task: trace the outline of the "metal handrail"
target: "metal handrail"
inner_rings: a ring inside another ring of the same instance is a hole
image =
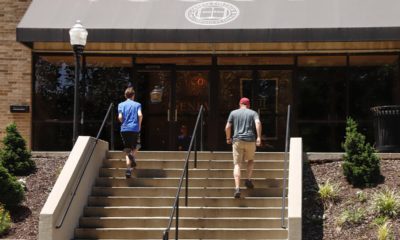
[[[108,118],[111,112],[112,119],[111,120],[111,131],[115,130],[114,129],[113,127],[114,123],[114,111],[112,111],[114,105],[115,104],[111,103],[108,109],[101,126],[98,132],[94,143],[91,150],[89,157],[85,159],[83,170],[81,172],[79,178],[74,187],[74,191],[71,193],[69,201],[68,206],[64,211],[62,217],[58,222],[55,227],[59,228],[62,226],[66,216],[71,206],[73,200],[76,194],[78,188],[83,177],[85,172],[93,153],[96,146],[99,138]],[[113,139],[114,135],[112,131],[111,136],[111,140],[113,145],[114,140]]]
[[[197,168],[197,135],[199,122],[201,122],[200,127],[200,138],[201,136],[200,143],[202,149],[203,135],[202,136],[203,131],[203,115],[204,109],[203,105],[201,105],[197,118],[192,137],[186,157],[185,162],[184,169],[181,176],[178,187],[174,203],[171,212],[169,222],[167,227],[163,233],[163,240],[169,240],[169,234],[173,219],[175,214],[175,240],[180,239],[178,238],[179,226],[179,199],[180,193],[182,186],[184,177],[186,178],[185,185],[185,206],[188,206],[188,189],[189,169],[188,169],[190,154],[192,150],[192,146],[194,146],[194,168]]]
[[[284,161],[284,171],[283,182],[282,201],[281,220],[281,226],[282,228],[286,228],[285,219],[284,219],[286,203],[286,187],[288,162],[289,148],[290,127],[290,105],[288,105],[287,115],[286,126],[285,148]]]

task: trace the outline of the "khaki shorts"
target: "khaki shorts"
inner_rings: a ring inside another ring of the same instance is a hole
[[[240,164],[245,161],[252,160],[254,160],[254,158],[256,147],[256,142],[236,141],[235,141],[232,146],[233,150],[233,158],[234,164]]]

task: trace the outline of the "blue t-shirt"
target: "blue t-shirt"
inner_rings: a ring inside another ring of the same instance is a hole
[[[121,132],[138,132],[140,131],[139,126],[139,118],[138,113],[139,109],[141,112],[141,104],[137,102],[130,99],[125,100],[127,101],[121,102],[118,106],[118,113],[122,113],[123,120],[121,126]]]

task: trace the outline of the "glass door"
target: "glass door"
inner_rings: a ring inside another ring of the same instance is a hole
[[[209,90],[208,71],[200,71],[186,70],[186,71],[177,71],[175,115],[174,119],[176,126],[175,136],[177,136],[177,140],[175,150],[187,150],[195,125],[198,113],[201,105],[205,107],[205,112],[203,120],[203,150],[208,149],[207,142],[207,126],[205,123],[207,122],[209,95]],[[198,149],[200,149],[200,143],[198,143]]]
[[[162,68],[155,70],[138,70],[136,79],[137,99],[142,105],[142,109],[144,116],[142,130],[142,150],[184,151],[188,149],[192,134],[195,124],[197,115],[201,105],[208,109],[208,71],[177,71],[171,66],[162,66]],[[204,143],[206,143],[207,131],[204,127],[203,135]]]
[[[162,151],[171,150],[175,142],[170,142],[175,140],[170,138],[174,123],[174,113],[172,97],[172,92],[175,81],[173,77],[173,72],[170,70],[163,70],[151,71],[145,70],[143,71],[138,71],[136,80],[136,91],[137,101],[141,103],[142,107],[142,111],[144,116],[142,124],[141,139],[142,150],[158,150]]]
[[[248,97],[251,101],[251,109],[258,112],[262,125],[263,130],[262,137],[262,144],[257,151],[280,151],[284,150],[287,106],[291,101],[292,97],[291,76],[291,70],[224,70],[220,71],[219,82],[219,102],[218,106],[219,114],[219,129],[224,129],[229,113],[238,107],[238,103],[241,97]],[[224,139],[225,135],[222,133],[218,135],[220,145],[219,150],[230,150],[232,146],[225,144]]]

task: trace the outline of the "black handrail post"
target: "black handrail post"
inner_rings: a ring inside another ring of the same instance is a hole
[[[168,231],[164,231],[163,236],[163,240],[169,240],[169,232]]]
[[[200,123],[201,123],[200,130],[200,151],[203,151],[203,124],[204,126],[203,122],[203,118],[204,110],[200,110],[203,112],[201,112]]]
[[[179,239],[178,235],[179,231],[178,233],[179,229],[179,201],[177,201],[176,216],[176,224],[175,239],[177,240]]]
[[[194,157],[194,167],[197,168],[197,136],[199,136],[195,133],[197,133],[197,130],[195,130],[194,141],[194,152],[195,150]]]
[[[163,238],[164,240],[168,240],[169,231],[170,231],[172,225],[173,219],[174,215],[175,216],[176,226],[176,239],[178,239],[179,223],[179,210],[180,194],[182,187],[184,179],[182,179],[186,176],[186,193],[185,202],[187,207],[188,197],[188,189],[189,173],[188,175],[189,169],[189,161],[191,152],[194,146],[195,156],[195,166],[197,166],[197,150],[196,141],[199,126],[198,125],[200,121],[201,117],[203,113],[203,105],[201,105],[194,129],[185,160],[185,162],[184,171],[182,172],[176,194],[174,203],[171,212],[167,228],[166,229],[163,234]]]
[[[286,228],[286,225],[284,221],[284,215],[286,203],[286,186],[287,170],[287,166],[289,151],[289,146],[290,126],[290,105],[288,105],[287,115],[286,128],[285,148],[284,167],[283,186],[282,197],[282,201],[281,220],[281,226],[282,228]]]
[[[189,170],[188,166],[189,164],[187,163],[185,168],[186,174],[185,190],[185,205],[187,208],[188,204],[188,193],[189,177]]]
[[[114,150],[114,128],[115,118],[114,105],[113,108],[111,112],[111,123],[110,132],[111,130],[110,137],[111,137],[110,144],[111,150]]]

